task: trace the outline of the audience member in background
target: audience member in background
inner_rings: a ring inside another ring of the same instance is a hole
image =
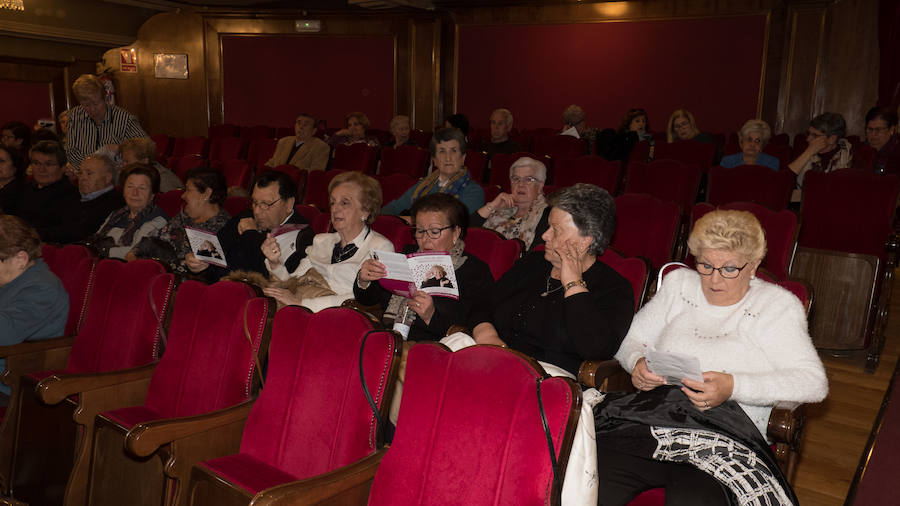
[[[307,247],[312,244],[314,233],[306,219],[294,210],[297,185],[287,174],[271,170],[264,172],[257,177],[251,195],[251,208],[235,215],[219,231],[217,235],[226,257],[228,268],[221,268],[196,259],[192,253],[188,253],[185,258],[185,264],[192,273],[204,273],[206,281],[215,282],[230,271],[252,271],[268,276],[268,271],[261,247],[271,230],[284,225],[307,225],[297,236],[294,252],[287,252],[282,262],[289,273],[293,272],[305,256]]]
[[[165,192],[185,187],[179,177],[171,170],[165,167],[156,160],[156,144],[151,138],[144,137],[126,139],[119,145],[118,150],[121,156],[123,165],[126,166],[133,164],[147,164],[151,165],[156,169],[160,176],[160,192]]]
[[[572,104],[565,108],[562,115],[562,120],[564,125],[560,135],[566,135],[578,138],[584,138],[588,144],[588,153],[593,153],[595,149],[598,133],[596,129],[588,128],[586,124],[586,114],[582,107]]]
[[[587,184],[577,184],[554,193],[550,200],[549,227],[543,236],[546,243],[546,251],[530,253],[518,261],[497,283],[494,289],[492,313],[475,327],[472,335],[477,343],[505,345],[576,375],[582,361],[609,359],[614,355],[627,332],[633,316],[634,299],[630,283],[604,263],[596,260],[607,248],[615,229],[615,202],[606,190]]]
[[[398,115],[391,120],[389,128],[392,138],[388,147],[397,148],[405,145],[410,146],[418,146],[417,142],[410,137],[411,126],[410,125],[410,117],[403,115]]]
[[[840,114],[827,112],[813,118],[809,125],[807,137],[808,146],[796,159],[789,164],[789,168],[797,175],[797,186],[802,188],[805,174],[810,171],[815,171],[828,173],[839,169],[852,167],[853,159],[852,146],[844,137],[846,133],[846,124],[844,119]],[[799,200],[797,195],[792,200]]]
[[[116,164],[109,156],[96,154],[88,157],[82,162],[82,167],[78,177],[78,187],[81,197],[79,219],[77,224],[68,230],[63,232],[66,236],[62,242],[75,242],[83,240],[97,232],[108,216],[113,212],[125,206],[125,200],[119,191],[114,188],[113,183],[116,179]]]
[[[316,119],[309,114],[301,113],[296,119],[294,126],[294,136],[287,136],[278,141],[274,154],[265,164],[270,167],[276,167],[282,165],[292,165],[302,169],[324,171],[328,163],[330,148],[327,143],[314,136],[316,129]]]
[[[59,138],[55,132],[49,128],[42,127],[36,129],[33,133],[31,137],[32,143],[35,143],[46,140],[57,142],[61,142]]]
[[[513,125],[513,114],[507,109],[495,109],[490,116],[490,139],[482,140],[480,150],[486,153],[490,156],[497,153],[511,154],[522,151],[522,147],[516,142],[508,138]]]
[[[57,134],[60,142],[65,146],[67,137],[68,129],[69,117],[69,111],[65,110],[59,114],[58,118],[57,129]]]
[[[710,134],[701,132],[697,127],[693,114],[684,109],[678,109],[673,112],[668,121],[666,133],[667,135],[667,142],[670,143],[680,140],[693,140],[705,143],[713,143],[714,139]]]
[[[789,504],[789,486],[777,491],[777,469],[765,439],[771,407],[777,402],[819,402],[828,392],[826,373],[808,334],[805,308],[797,298],[779,286],[757,279],[755,274],[766,252],[765,234],[759,222],[750,212],[721,210],[708,213],[696,222],[687,244],[696,261],[696,269],[679,269],[666,276],[658,293],[640,310],[615,357],[630,375],[637,394],[609,396],[596,409],[601,504],[627,504],[631,498],[647,488],[666,487],[666,504],[730,504],[723,489],[730,484],[740,504]],[[668,385],[667,379],[652,373],[646,358],[648,351],[675,352],[696,357],[702,372],[702,382],[680,377],[683,387]],[[746,463],[767,456],[771,469],[760,466],[752,470],[754,486],[743,488],[743,479],[725,480],[747,473]],[[706,452],[713,440],[722,451]]]
[[[649,131],[650,127],[647,114],[643,108],[634,108],[628,110],[623,116],[619,128],[609,142],[608,148],[598,140],[600,154],[609,160],[628,161],[635,145],[642,141],[649,143],[649,151],[647,159],[654,158],[655,140]]]
[[[539,161],[525,156],[515,161],[510,168],[511,193],[501,193],[491,202],[483,206],[470,216],[470,225],[495,230],[508,239],[521,239],[527,250],[532,250],[536,244],[543,244],[542,236],[548,227],[548,216],[550,211],[543,193],[543,189],[546,178],[546,165]]]
[[[79,214],[80,194],[68,178],[63,177],[66,164],[66,152],[58,142],[42,141],[31,147],[30,154],[33,180],[24,186],[15,207],[16,214],[25,220],[38,231],[45,242],[56,242],[67,233],[70,228],[76,225]]]
[[[23,342],[58,337],[64,334],[69,305],[68,295],[62,283],[41,258],[41,241],[36,231],[20,218],[9,215],[0,215],[0,345],[6,346]],[[8,386],[2,385],[0,391],[8,395],[10,391]],[[5,369],[5,359],[0,359],[0,369]]]
[[[329,184],[331,223],[336,232],[317,234],[299,266],[292,274],[281,263],[281,250],[275,239],[269,236],[261,246],[271,278],[285,280],[291,277],[297,278],[299,287],[295,290],[275,287],[264,288],[264,293],[287,305],[302,305],[314,311],[340,305],[346,300],[353,298],[353,285],[361,264],[372,257],[372,251],[393,251],[393,245],[390,240],[370,228],[378,214],[382,200],[381,187],[376,179],[355,171],[338,174]]]
[[[764,121],[756,119],[751,119],[744,124],[738,133],[741,152],[736,153],[722,157],[720,165],[726,168],[730,168],[742,165],[758,165],[768,167],[777,171],[779,167],[779,159],[762,151],[772,136],[769,125]]]
[[[16,121],[5,123],[0,129],[0,145],[17,149],[21,153],[27,153],[31,145],[31,129],[23,123]]]
[[[362,263],[357,280],[353,287],[355,298],[364,305],[380,305],[384,311],[383,318],[387,324],[404,323],[409,327],[407,338],[412,341],[427,340],[441,340],[451,325],[464,325],[470,327],[476,322],[484,320],[488,316],[481,314],[488,309],[493,282],[493,277],[487,264],[472,255],[464,253],[469,211],[457,200],[445,194],[432,194],[417,200],[412,209],[413,233],[417,244],[403,253],[438,251],[450,252],[460,298],[434,297],[421,289],[410,298],[394,295],[375,282],[386,275],[385,265],[371,258]]]
[[[126,139],[138,137],[148,137],[135,116],[120,107],[108,105],[104,99],[104,91],[102,82],[95,75],[83,74],[73,83],[73,92],[80,105],[69,110],[67,137],[65,147],[68,156],[68,160],[76,175],[84,158],[103,147],[114,153],[118,152],[118,145]]]
[[[345,117],[346,127],[334,133],[328,140],[328,144],[333,147],[340,145],[351,145],[360,143],[364,143],[374,147],[380,147],[380,143],[377,138],[366,134],[366,130],[370,127],[370,122],[366,114],[359,112],[351,112]]]
[[[111,258],[125,259],[127,254],[145,237],[156,237],[169,219],[156,204],[155,198],[159,190],[160,180],[158,172],[152,166],[145,164],[131,164],[123,168],[123,192],[126,205],[118,210],[112,212],[100,228],[91,242],[97,247],[99,255]]]
[[[460,130],[467,140],[470,128],[470,124],[468,118],[464,114],[456,113],[447,117],[444,123],[444,128],[454,128]]]
[[[897,113],[889,107],[874,107],[866,113],[866,141],[869,147],[875,151],[872,168],[877,173],[882,174],[887,173],[900,174],[900,139],[895,131],[898,121]]]
[[[431,140],[430,148],[434,170],[430,174],[408,189],[402,196],[386,205],[382,210],[383,214],[398,215],[407,215],[410,208],[419,198],[436,193],[445,193],[457,198],[468,208],[470,213],[476,211],[484,205],[484,192],[480,185],[472,179],[464,165],[466,154],[467,142],[462,132],[455,128],[445,128],[435,132]]]
[[[0,145],[0,213],[12,214],[16,214],[16,207],[19,196],[26,183],[25,174],[25,164],[23,159],[18,150]]]
[[[157,258],[172,266],[176,270],[185,272],[184,260],[192,250],[184,227],[195,228],[215,234],[224,227],[231,217],[221,206],[226,198],[227,186],[224,173],[208,167],[198,167],[189,170],[186,174],[185,190],[181,197],[185,204],[182,210],[167,223],[160,231],[158,237],[144,237],[126,256],[127,261],[138,258]]]

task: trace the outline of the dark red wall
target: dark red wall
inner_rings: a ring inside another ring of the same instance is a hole
[[[225,122],[248,126],[256,125],[291,126],[298,112],[306,112],[327,120],[329,127],[343,125],[345,113],[360,110],[368,115],[373,128],[387,129],[394,110],[394,39],[388,36],[335,37],[282,35],[272,36],[235,36],[222,37],[222,48]]]
[[[561,125],[561,111],[572,102],[586,108],[589,127],[616,127],[627,108],[642,107],[647,110],[653,131],[662,131],[673,109],[685,108],[694,113],[700,130],[717,133],[738,130],[745,120],[756,116],[764,48],[766,19],[763,14],[728,18],[549,25],[515,25],[461,26],[459,32],[458,111],[467,114],[473,127],[487,128],[490,111],[503,106],[512,111],[517,128],[557,127]]]
[[[50,93],[49,83],[5,80],[0,80],[0,97],[5,97],[0,102],[0,125],[10,121],[20,121],[31,127],[35,125],[38,119],[54,119],[51,112]]]

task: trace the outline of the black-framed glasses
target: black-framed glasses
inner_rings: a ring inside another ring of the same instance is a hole
[[[700,275],[711,276],[714,271],[718,271],[721,277],[728,279],[732,279],[738,277],[742,270],[750,263],[745,263],[742,267],[728,266],[714,267],[708,263],[698,262],[696,266],[696,269]]]
[[[253,200],[251,202],[253,208],[258,207],[263,210],[268,210],[277,203],[282,200],[280,197],[274,201],[268,202],[264,202]]]
[[[414,227],[410,227],[413,236],[416,238],[422,237],[426,232],[431,239],[439,239],[443,231],[454,227],[454,225],[449,225],[444,227],[436,227],[425,229]]]

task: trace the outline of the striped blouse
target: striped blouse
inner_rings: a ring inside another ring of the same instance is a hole
[[[118,144],[127,139],[137,137],[148,137],[147,133],[141,127],[137,117],[120,107],[107,105],[107,113],[102,122],[98,125],[93,121],[85,109],[79,105],[69,111],[69,126],[67,135],[66,150],[69,163],[77,169],[83,160],[103,146],[109,144]]]

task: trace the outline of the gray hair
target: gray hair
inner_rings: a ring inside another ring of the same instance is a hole
[[[513,124],[513,116],[510,110],[503,108],[495,109],[491,114],[491,116],[498,113],[503,117],[508,128],[511,128]]]
[[[565,108],[562,115],[563,121],[565,125],[573,126],[584,121],[586,116],[585,111],[580,106],[572,104]]]
[[[757,119],[752,119],[745,122],[739,132],[739,139],[742,140],[746,138],[750,133],[756,132],[760,134],[762,146],[765,146],[771,138],[771,130],[768,124],[764,121]]]
[[[391,119],[389,126],[389,130],[392,131],[399,125],[401,121],[406,121],[411,123],[409,116],[403,115],[397,115]]]
[[[113,181],[115,181],[117,176],[118,166],[115,159],[106,152],[98,151],[86,157],[85,160],[90,159],[94,159],[99,160],[102,164],[104,169],[113,177]]]
[[[846,133],[846,124],[845,120],[841,114],[826,112],[815,117],[811,120],[809,126],[823,133],[827,138],[835,134],[839,139],[845,137]]]
[[[574,223],[582,236],[593,238],[589,249],[590,254],[601,255],[608,246],[615,230],[616,220],[615,202],[612,196],[604,189],[592,184],[579,183],[570,187],[564,188],[551,195],[548,204],[571,215]]]
[[[459,144],[460,153],[465,154],[467,149],[467,145],[466,138],[462,131],[456,128],[444,128],[437,130],[431,138],[430,147],[430,153],[432,157],[436,156],[437,143],[446,142],[453,140],[457,140]]]
[[[515,169],[521,167],[530,167],[534,170],[536,178],[540,180],[541,183],[546,182],[546,165],[540,161],[529,157],[521,157],[514,162],[510,167],[509,175],[511,179]]]

